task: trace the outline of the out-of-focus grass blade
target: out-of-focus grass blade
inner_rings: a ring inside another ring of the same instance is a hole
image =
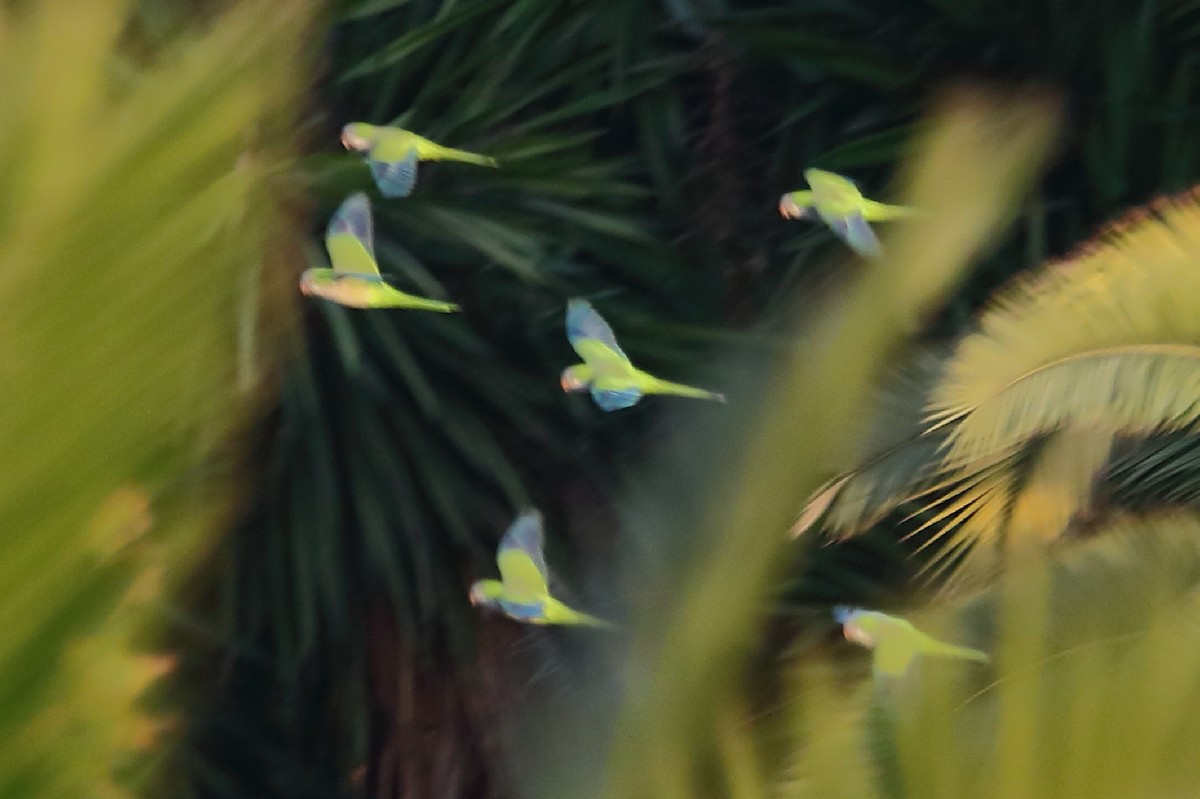
[[[112,771],[124,758],[155,743],[155,727],[134,704],[139,694],[174,662],[164,656],[131,652],[164,579],[174,581],[199,551],[230,498],[219,490],[200,489],[194,468],[228,432],[254,382],[237,386],[234,358],[247,269],[257,276],[270,206],[250,206],[271,160],[289,155],[286,140],[266,140],[257,133],[275,130],[294,105],[311,3],[295,3],[287,16],[274,14],[265,2],[246,2],[212,20],[206,32],[163,53],[155,69],[124,72],[120,86],[110,85],[117,35],[130,4],[106,0],[82,5],[55,0],[0,12],[0,163],[14,165],[0,185],[0,372],[8,389],[0,410],[0,438],[7,478],[0,494],[0,615],[6,631],[0,643],[1,794],[19,780],[22,795],[120,795]],[[125,496],[142,496],[155,525],[132,536],[111,524],[111,503]],[[279,321],[258,313],[251,324],[270,327]]]
[[[652,777],[661,752],[698,752],[707,748],[715,708],[732,689],[732,677],[759,622],[795,508],[795,498],[809,495],[823,477],[843,465],[856,434],[849,428],[889,355],[917,329],[916,321],[931,311],[960,276],[971,255],[993,234],[1040,166],[1055,127],[1054,104],[1033,94],[999,97],[979,91],[959,91],[946,99],[928,124],[928,131],[907,167],[905,202],[928,210],[928,215],[884,240],[884,259],[851,265],[863,272],[844,298],[811,329],[808,347],[785,362],[765,388],[763,404],[751,423],[746,418],[734,452],[717,471],[706,473],[714,483],[703,513],[665,516],[660,508],[632,521],[634,531],[688,556],[676,566],[655,576],[657,582],[638,605],[632,656],[641,674],[629,683],[614,733],[610,778],[604,787],[577,786],[572,795],[655,796]]]

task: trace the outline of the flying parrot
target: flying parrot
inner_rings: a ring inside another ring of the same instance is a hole
[[[361,191],[348,197],[335,212],[328,226],[325,241],[333,268],[309,268],[301,275],[300,290],[303,294],[315,296],[352,308],[408,308],[440,312],[459,311],[459,306],[451,303],[414,296],[394,288],[385,281],[379,272],[373,246],[373,227],[369,200]]]
[[[778,205],[781,216],[791,219],[805,218],[813,210],[834,232],[859,254],[875,258],[881,254],[880,244],[867,222],[884,221],[912,215],[917,211],[911,208],[885,204],[864,198],[853,181],[836,174],[811,167],[803,173],[812,191],[795,191],[782,195]]]
[[[497,167],[496,159],[474,153],[445,147],[401,128],[374,125],[353,121],[343,127],[340,138],[346,149],[364,153],[375,181],[382,195],[389,198],[405,197],[411,193],[416,183],[418,162],[446,160],[465,162],[485,166]]]
[[[470,587],[469,596],[471,603],[476,606],[497,607],[509,617],[521,622],[539,625],[578,625],[611,628],[612,624],[571,608],[549,595],[548,573],[543,554],[543,528],[541,514],[531,509],[518,516],[505,533],[497,549],[497,562],[501,576],[501,580],[479,580]]]
[[[587,301],[576,298],[569,301],[566,316],[566,333],[572,347],[585,362],[568,367],[562,372],[560,382],[563,390],[569,392],[589,390],[596,404],[604,411],[613,411],[633,406],[646,394],[666,394],[726,402],[725,397],[721,394],[682,384],[662,380],[635,367],[619,346],[609,325]]]
[[[844,606],[833,607],[832,616],[842,626],[844,635],[847,640],[873,650],[873,670],[876,675],[895,677],[903,675],[918,655],[925,655],[958,658],[986,662],[990,660],[988,655],[980,651],[941,642],[918,630],[908,621],[879,612]]]

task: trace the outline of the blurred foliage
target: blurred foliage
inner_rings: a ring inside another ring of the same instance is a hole
[[[1000,584],[964,605],[916,618],[924,628],[954,635],[951,617],[978,631],[968,639],[994,653],[992,666],[974,669],[930,659],[895,685],[872,685],[863,658],[850,652],[808,650],[789,657],[791,704],[770,709],[778,735],[786,739],[785,754],[754,775],[777,796],[893,797],[918,796],[1029,797],[1191,796],[1197,777],[1194,753],[1200,733],[1189,707],[1199,689],[1200,639],[1197,635],[1200,522],[1193,516],[1117,521],[1099,536],[1046,564],[1043,554],[1016,560]]]
[[[264,168],[287,134],[280,125],[296,95],[295,78],[308,11],[299,3],[285,20],[271,17],[265,3],[246,3],[167,51],[153,68],[139,68],[118,44],[130,16],[126,2],[6,4],[0,12],[0,220],[0,367],[8,389],[0,413],[6,479],[0,493],[0,614],[5,632],[0,641],[0,796],[128,796],[157,782],[158,740],[180,720],[146,691],[176,664],[163,639],[164,593],[192,569],[229,511],[228,475],[218,455],[255,393],[255,383],[238,385],[235,356],[240,337],[274,336],[283,320],[267,314],[245,326],[237,311],[243,286],[254,283],[267,234],[278,223],[259,195]]]

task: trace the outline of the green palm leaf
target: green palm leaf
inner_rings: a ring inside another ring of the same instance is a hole
[[[953,423],[946,459],[949,464],[966,463],[1012,446],[1039,433],[1074,424],[1103,426],[1118,431],[1148,433],[1159,428],[1189,427],[1200,414],[1200,405],[1192,400],[1200,377],[1200,273],[1193,254],[1200,234],[1200,207],[1190,195],[1154,207],[1156,215],[1136,211],[1075,256],[1033,277],[1020,280],[997,298],[980,320],[980,330],[962,340],[929,404],[929,420],[933,428]]]

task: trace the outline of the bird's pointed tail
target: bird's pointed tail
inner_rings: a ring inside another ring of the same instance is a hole
[[[592,616],[588,614],[576,611],[573,611],[574,615],[574,619],[571,623],[578,625],[591,627],[599,629],[614,630],[618,629],[618,625],[612,622]]]
[[[723,394],[692,386],[651,377],[647,385],[643,387],[643,393],[650,393],[663,394],[693,398],[713,400],[723,403],[728,402]]]
[[[422,310],[434,312],[447,313],[456,312],[460,311],[460,306],[454,303],[447,302],[418,297],[409,296],[403,307],[418,310]]]
[[[488,156],[463,150],[441,147],[437,152],[437,160],[443,160],[456,161],[491,167],[498,167],[498,163],[496,159]]]
[[[863,207],[863,215],[866,220],[876,222],[922,215],[923,212],[919,209],[911,207],[887,204],[865,199]]]
[[[553,624],[580,626],[586,626],[601,629],[615,630],[620,627],[613,623],[576,610],[551,597],[544,605],[544,610],[547,622]]]
[[[986,663],[990,661],[990,656],[984,652],[970,648],[945,643],[931,639],[924,644],[923,649],[927,654],[938,656],[965,659]]]

